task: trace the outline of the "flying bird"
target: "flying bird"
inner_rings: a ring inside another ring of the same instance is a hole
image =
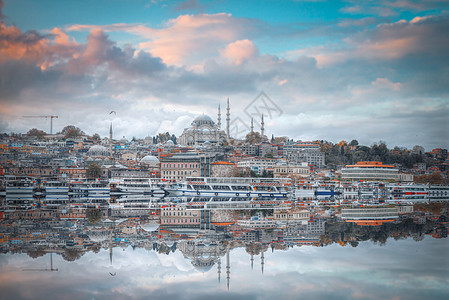
[[[116,272],[112,273],[110,272],[108,273],[112,276],[115,276],[116,274]]]
[[[110,114],[114,113],[116,116],[116,111],[112,111],[108,114]]]

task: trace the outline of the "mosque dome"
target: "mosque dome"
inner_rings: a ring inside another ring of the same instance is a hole
[[[109,152],[108,148],[105,147],[100,145],[94,145],[87,151],[87,155],[90,156],[106,156],[110,153]]]
[[[158,167],[159,161],[159,159],[157,157],[149,155],[147,155],[140,160],[140,164],[146,165],[152,167]]]
[[[192,123],[192,125],[201,126],[201,125],[205,125],[214,126],[215,124],[213,120],[207,115],[201,115],[197,117],[196,117]]]
[[[200,256],[202,257],[196,257],[192,262],[192,264],[195,268],[197,270],[204,273],[208,272],[214,265],[215,264],[214,257],[208,256],[210,257],[204,257]]]

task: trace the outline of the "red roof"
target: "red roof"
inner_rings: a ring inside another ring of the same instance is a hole
[[[230,162],[224,161],[219,161],[217,162],[211,163],[211,165],[235,165],[235,164]]]

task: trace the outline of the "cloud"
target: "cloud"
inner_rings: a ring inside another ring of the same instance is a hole
[[[223,56],[233,63],[237,64],[241,64],[245,61],[249,59],[254,58],[259,56],[259,51],[257,47],[252,41],[247,39],[243,40],[239,40],[229,44],[225,48],[222,53]]]

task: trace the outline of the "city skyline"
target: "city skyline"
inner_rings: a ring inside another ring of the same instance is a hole
[[[32,128],[49,131],[49,120],[21,118],[25,115],[58,115],[53,124],[54,133],[72,124],[91,134],[107,136],[112,121],[115,137],[144,137],[167,131],[178,136],[199,115],[205,113],[216,121],[218,104],[223,109],[229,96],[232,120],[240,119],[250,124],[247,109],[262,91],[279,107],[278,114],[264,114],[266,136],[288,136],[293,139],[338,141],[356,139],[362,144],[369,145],[384,140],[389,147],[422,145],[428,151],[438,147],[449,148],[448,68],[449,39],[447,35],[449,20],[447,1],[384,1],[376,2],[330,1],[248,1],[243,3],[235,1],[90,1],[64,2],[58,1],[0,0],[0,132],[25,132]]]

